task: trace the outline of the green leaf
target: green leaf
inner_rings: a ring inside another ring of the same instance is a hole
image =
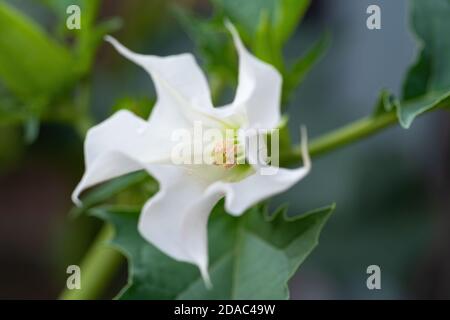
[[[397,117],[399,122],[403,128],[408,129],[412,124],[415,118],[420,114],[439,108],[443,108],[450,107],[450,91],[445,93],[433,92],[427,93],[417,98],[402,102],[401,102],[392,94],[386,90],[382,90],[379,96],[373,116],[375,117],[387,112],[396,112]]]
[[[299,23],[303,18],[310,4],[311,0],[280,0],[276,1],[276,5],[274,19],[274,40],[281,46],[289,39],[292,34]]]
[[[278,70],[280,70],[280,64],[282,64],[282,57],[278,56],[274,49],[273,37],[271,27],[270,21],[269,14],[265,9],[260,12],[260,20],[257,27],[254,38],[253,45],[253,53],[262,60],[267,62],[277,67]],[[278,51],[281,53],[281,50]]]
[[[302,56],[298,60],[294,62],[290,69],[286,71],[285,82],[283,89],[283,101],[287,102],[292,93],[302,82],[305,78],[308,73],[313,67],[323,56],[326,51],[329,47],[330,43],[330,34],[326,31],[319,40]]]
[[[237,26],[241,34],[247,43],[256,34],[260,21],[261,13],[264,11],[268,13],[272,25],[277,0],[255,0],[251,1],[231,0],[211,0],[219,10],[223,11],[224,15],[228,18]]]
[[[273,35],[273,40],[278,48],[282,47],[292,34],[297,26],[301,21],[309,6],[311,0],[254,0],[250,1],[234,0],[213,0],[213,3],[229,18],[238,26],[246,40],[249,40],[256,35],[260,27],[262,15],[266,14],[267,22]]]
[[[287,217],[285,208],[280,209],[270,217],[267,216],[265,209],[260,206],[251,209],[239,218],[225,213],[222,202],[216,206],[211,215],[208,227],[210,274],[213,285],[211,290],[206,289],[198,270],[195,266],[186,263],[176,262],[142,239],[137,230],[139,211],[101,208],[93,209],[93,214],[111,223],[115,228],[116,234],[111,243],[126,255],[129,262],[129,283],[119,298],[126,299],[288,299],[287,282],[317,244],[320,232],[334,208],[334,205],[313,211],[300,216]]]
[[[421,48],[421,52],[416,63],[411,68],[405,80],[404,87],[404,99],[406,100],[420,96],[430,91],[439,92],[450,89],[450,36],[450,0],[435,0],[431,1],[411,0],[411,14],[412,26],[417,37]]]
[[[421,114],[428,111],[439,108],[450,108],[450,91],[448,91],[444,93],[434,92],[430,92],[425,95],[415,99],[411,99],[398,105],[397,111],[397,115],[399,119],[400,123],[405,129],[409,128],[416,117]]]
[[[235,50],[232,44],[227,30],[225,29],[223,17],[218,14],[210,19],[204,19],[187,10],[177,6],[171,6],[172,12],[190,37],[194,42],[201,55],[208,70],[222,75],[227,77],[235,75],[228,66],[235,63],[234,59]]]
[[[92,207],[106,202],[110,200],[115,196],[120,195],[122,197],[127,196],[125,191],[138,186],[144,186],[144,190],[139,190],[142,192],[135,193],[140,195],[144,191],[144,196],[149,197],[158,191],[158,183],[145,171],[139,171],[137,172],[131,173],[114,179],[104,183],[94,188],[82,196],[81,200],[83,205],[82,207],[74,207],[70,212],[70,216],[76,217]],[[127,203],[129,203],[131,199],[127,199]]]
[[[31,100],[38,101],[39,109],[45,106],[49,97],[59,91],[69,82],[73,80],[73,62],[70,53],[62,46],[52,40],[45,33],[38,25],[22,14],[5,3],[0,2],[0,28],[1,32],[0,43],[0,80],[12,93],[22,100]]]
[[[112,113],[123,109],[130,110],[138,116],[145,119],[148,118],[153,108],[156,99],[152,99],[145,97],[139,98],[139,99],[128,97],[124,97],[117,100],[112,109]]]
[[[420,53],[417,60],[408,71],[403,86],[403,100],[399,101],[386,92],[381,93],[375,114],[384,111],[388,112],[395,111],[402,127],[409,128],[417,116],[425,112],[438,108],[450,108],[450,37],[446,36],[450,33],[450,0],[437,0],[431,1],[411,0],[412,9],[411,13],[412,19],[412,28],[417,36],[420,49]]]
[[[76,61],[76,72],[81,76],[89,71],[95,54],[99,45],[103,39],[104,35],[115,31],[120,28],[122,23],[119,18],[112,18],[96,25],[96,20],[101,3],[101,0],[42,0],[42,2],[50,8],[59,19],[59,32],[62,36],[71,35],[75,36],[76,40],[75,49]],[[69,16],[66,10],[71,5],[76,5],[80,7],[81,17],[80,29],[69,30],[66,26],[66,21]]]
[[[411,66],[408,71],[407,76],[403,84],[403,99],[408,100],[426,94],[428,87],[428,82],[430,77],[431,71],[431,63],[430,58],[425,50],[423,50],[415,64]]]
[[[207,72],[211,88],[212,97],[215,104],[222,104],[222,96],[230,84],[234,84],[237,74],[237,67],[233,68],[236,64],[236,59],[235,50],[228,32],[225,28],[223,18],[219,13],[211,18],[206,20],[178,6],[172,6],[171,10],[191,39],[192,39],[199,54],[202,58],[203,65]]]

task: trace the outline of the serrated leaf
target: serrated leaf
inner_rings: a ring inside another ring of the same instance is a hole
[[[317,244],[320,231],[334,209],[334,205],[294,217],[286,217],[284,209],[279,209],[277,213],[268,218],[261,207],[252,208],[241,217],[234,217],[226,213],[221,202],[212,212],[208,228],[210,265],[209,270],[213,286],[210,291],[206,288],[196,267],[192,265],[175,261],[142,239],[137,230],[139,211],[130,211],[97,208],[92,213],[112,224],[117,229],[112,244],[121,250],[129,260],[129,283],[121,295],[122,299],[288,299],[287,281]]]

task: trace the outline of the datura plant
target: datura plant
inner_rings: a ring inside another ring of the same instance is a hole
[[[262,132],[269,132],[280,123],[281,76],[275,68],[252,55],[244,46],[234,26],[227,22],[239,56],[239,83],[234,101],[226,106],[214,108],[206,79],[192,55],[186,54],[164,57],[137,54],[127,49],[112,37],[106,38],[122,55],[144,68],[152,77],[157,91],[158,99],[149,119],[145,121],[128,111],[120,111],[102,123],[90,129],[86,136],[85,148],[86,172],[73,194],[73,200],[81,206],[78,197],[81,191],[98,183],[141,169],[148,171],[159,183],[159,192],[144,205],[139,219],[138,230],[144,238],[172,258],[197,265],[206,284],[210,286],[208,270],[207,225],[209,216],[213,208],[221,198],[225,197],[225,208],[228,213],[237,216],[241,215],[249,208],[264,199],[287,189],[307,175],[311,167],[304,132],[302,146],[304,167],[297,169],[279,168],[269,164]],[[196,127],[203,131],[200,137],[194,138]],[[275,139],[271,139],[271,147],[276,146]],[[177,133],[181,136],[183,141],[178,142]]]
[[[185,12],[177,13],[203,55],[211,86],[191,53],[163,57],[134,53],[110,36],[105,38],[123,56],[146,70],[152,79],[156,90],[157,100],[147,120],[124,108],[88,131],[85,140],[85,173],[73,193],[73,200],[80,208],[74,212],[87,212],[104,220],[106,225],[81,265],[84,275],[81,291],[64,291],[62,298],[95,298],[119,264],[117,249],[128,259],[128,283],[117,297],[123,299],[284,299],[289,297],[288,281],[317,244],[320,232],[334,209],[334,204],[302,214],[287,214],[286,204],[270,211],[269,198],[288,189],[306,176],[311,170],[310,158],[361,139],[394,124],[408,129],[417,117],[427,112],[450,107],[450,58],[443,48],[450,48],[449,37],[442,36],[450,33],[450,0],[412,1],[412,25],[420,44],[420,55],[406,74],[402,96],[397,98],[386,90],[382,91],[373,114],[307,143],[306,130],[301,129],[301,143],[293,146],[286,125],[287,116],[281,115],[293,90],[323,53],[328,40],[325,35],[302,57],[288,65],[284,60],[283,46],[306,10],[309,1],[275,1],[277,15],[268,14],[274,8],[262,8],[262,2],[253,2],[241,13],[241,0],[214,0],[217,12],[210,20],[199,19]],[[237,89],[233,102],[220,107],[214,107],[213,102],[225,82],[229,86],[234,60],[229,55],[227,46],[233,42],[238,63]],[[138,206],[131,205],[123,198],[105,202],[122,192],[139,196]],[[217,40],[225,22],[227,39]],[[103,247],[106,239],[115,249]],[[135,190],[136,186],[148,188]]]

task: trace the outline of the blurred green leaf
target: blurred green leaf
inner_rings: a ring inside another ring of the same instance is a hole
[[[212,0],[213,3],[229,18],[238,26],[243,34],[244,38],[249,41],[257,33],[261,23],[261,19],[265,20],[272,34],[272,39],[279,49],[282,47],[292,34],[297,26],[301,21],[309,6],[311,0],[254,0],[250,1],[232,0]],[[266,15],[266,17],[261,16]]]
[[[260,14],[260,20],[254,37],[253,44],[253,53],[258,57],[264,61],[269,63],[275,66],[279,70],[283,70],[283,58],[282,53],[281,46],[276,46],[274,40],[274,35],[270,21],[269,14],[266,10],[262,10]]]
[[[9,90],[20,99],[25,101],[34,100],[34,107],[39,111],[47,103],[50,96],[58,92],[70,82],[73,81],[73,75],[74,65],[70,53],[62,46],[52,40],[45,33],[38,25],[22,14],[5,3],[1,1],[0,6],[0,79]]]
[[[71,210],[70,215],[75,217],[85,212],[94,206],[106,203],[114,197],[132,187],[146,183],[151,185],[152,190],[145,195],[150,196],[157,192],[158,188],[158,183],[145,171],[139,171],[125,175],[106,182],[94,188],[81,197],[82,207],[75,207]]]
[[[261,16],[263,12],[266,12],[270,21],[270,26],[273,27],[274,14],[277,0],[255,0],[251,1],[231,0],[212,0],[218,11],[223,13],[225,17],[230,19],[239,29],[242,37],[246,40],[247,44],[252,42],[250,41],[257,32]]]
[[[235,51],[230,39],[227,31],[225,30],[223,16],[217,15],[209,19],[202,18],[178,6],[173,6],[172,11],[189,36],[194,42],[199,53],[203,59],[203,62],[210,80],[214,97],[218,95],[223,88],[225,82],[232,82],[236,76],[236,69],[229,67],[236,64]]]
[[[411,0],[411,13],[412,27],[418,39],[421,50],[417,62],[413,65],[408,73],[404,83],[403,99],[408,100],[422,95],[428,92],[440,92],[450,89],[450,36],[450,0],[435,0],[431,1]]]
[[[425,50],[423,50],[420,55],[420,56],[414,65],[409,68],[408,72],[407,77],[404,82],[403,87],[403,99],[407,100],[426,94],[428,87],[428,83],[431,71],[431,63],[430,58],[427,54]]]
[[[425,112],[430,111],[436,108],[443,108],[450,107],[450,91],[445,93],[431,92],[416,98],[401,102],[392,94],[386,90],[384,90],[380,93],[374,114],[375,117],[386,112],[396,112],[399,122],[403,128],[408,129],[411,125],[417,116]]]
[[[120,28],[122,21],[118,18],[112,18],[96,25],[96,20],[100,6],[102,2],[101,0],[40,0],[52,10],[59,19],[60,29],[60,33],[64,35],[72,35],[76,37],[75,52],[77,62],[76,67],[77,73],[82,75],[89,71],[91,65],[96,51],[104,36],[108,33],[114,32]],[[69,15],[66,10],[71,5],[76,5],[80,7],[81,15],[81,28],[70,30],[66,27],[66,21]]]
[[[450,108],[450,91],[448,91],[444,93],[434,92],[430,92],[420,97],[406,101],[398,105],[397,111],[397,115],[399,119],[400,123],[405,129],[409,128],[416,117],[421,114],[436,108]]]
[[[137,99],[129,97],[123,97],[125,98],[118,99],[112,109],[112,112],[115,112],[124,109],[131,111],[140,117],[146,119],[150,116],[152,110],[156,99],[151,99],[144,97]]]
[[[405,129],[409,128],[416,117],[421,114],[436,108],[446,108],[450,107],[450,38],[446,35],[450,34],[450,0],[423,1],[417,0],[411,0],[412,8],[411,14],[412,18],[412,27],[418,38],[421,50],[417,60],[411,67],[406,76],[403,87],[403,100],[400,102],[384,90],[380,95],[375,114],[379,114],[382,110],[389,112],[395,109],[400,123]]]
[[[309,7],[311,0],[276,0],[276,5],[274,17],[274,40],[278,43],[280,47],[287,41],[295,30],[300,21],[302,20],[306,12]]]
[[[17,165],[24,151],[23,144],[21,143],[22,137],[18,129],[14,126],[2,125],[0,122],[0,175],[12,167]],[[0,117],[1,120],[1,114]]]
[[[139,211],[115,209],[94,209],[93,214],[111,223],[115,228],[116,234],[111,243],[121,250],[129,260],[129,283],[122,293],[120,299],[288,299],[287,282],[317,244],[320,232],[335,206],[323,208],[295,217],[286,217],[286,208],[281,208],[269,218],[262,207],[254,207],[240,217],[234,217],[226,213],[221,202],[213,211],[209,223],[209,240],[210,274],[213,285],[211,290],[206,289],[198,270],[195,266],[174,261],[146,241],[138,234],[137,227]]]
[[[294,90],[300,85],[305,78],[308,73],[313,67],[323,56],[329,47],[330,43],[330,34],[327,32],[322,35],[322,36],[317,42],[312,45],[306,53],[295,61],[290,69],[286,71],[285,80],[283,90],[283,101],[286,103]]]

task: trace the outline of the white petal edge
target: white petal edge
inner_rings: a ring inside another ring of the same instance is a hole
[[[72,195],[72,201],[80,207],[81,203],[79,196],[82,191],[97,184],[125,174],[145,168],[146,163],[163,163],[170,160],[170,142],[164,143],[167,138],[163,136],[158,135],[152,131],[148,122],[138,117],[125,109],[117,112],[112,116],[89,130],[87,134],[84,147],[85,159],[85,172],[81,180],[75,189]]]
[[[304,166],[296,169],[275,168],[277,173],[270,175],[262,175],[259,168],[255,168],[256,172],[252,175],[238,182],[234,183],[217,182],[212,184],[207,191],[213,194],[221,193],[225,195],[225,208],[228,213],[237,216],[242,214],[249,208],[262,200],[285,191],[302,179],[310,172],[312,166],[308,151],[306,128],[302,128],[301,147],[301,151]]]
[[[248,123],[248,127],[253,128],[269,129],[274,128],[279,124],[281,118],[280,109],[281,98],[282,78],[279,72],[273,66],[258,59],[247,50],[241,40],[238,32],[231,22],[225,21],[226,26],[232,35],[235,46],[239,56],[239,72],[238,85],[235,98],[230,107],[238,111],[244,109],[247,116]]]
[[[151,55],[144,55],[133,52],[124,46],[114,38],[106,35],[105,40],[113,45],[114,47],[121,55],[145,69],[152,79],[157,93],[157,102],[154,107],[148,121],[156,128],[161,122],[167,125],[160,130],[178,129],[191,127],[193,122],[201,120],[205,125],[214,126],[222,126],[221,120],[214,118],[215,110],[212,104],[210,90],[205,76],[192,54],[186,53],[163,57]]]
[[[161,187],[159,192],[146,203],[141,213],[138,228],[141,235],[163,252],[176,260],[196,264],[199,269],[206,286],[211,287],[208,269],[208,257],[207,226],[209,216],[214,206],[223,196],[220,192],[205,194],[207,184],[189,175],[185,169],[173,166],[150,166],[150,172],[156,171],[160,174]]]

